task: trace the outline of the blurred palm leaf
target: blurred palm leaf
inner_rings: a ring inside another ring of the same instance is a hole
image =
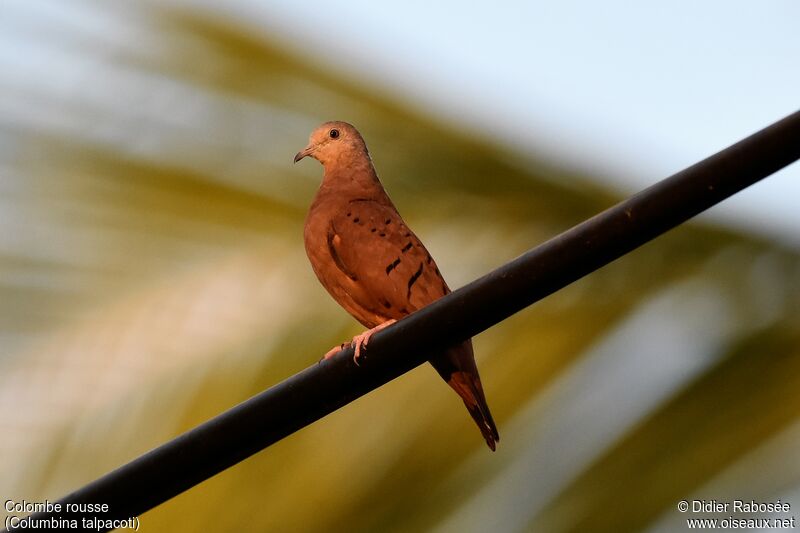
[[[32,500],[50,499],[95,477],[313,362],[328,347],[358,330],[317,285],[302,251],[301,222],[321,172],[315,165],[290,166],[290,160],[315,124],[334,117],[352,121],[365,133],[382,177],[405,216],[425,240],[453,285],[457,287],[614,202],[588,178],[565,173],[442,125],[368,88],[311,65],[252,28],[221,14],[143,4],[122,8],[88,2],[47,14],[20,4],[5,19],[18,30],[4,39],[33,59],[23,66],[15,53],[0,55],[6,101],[0,109],[0,220],[0,407],[3,413],[2,493]],[[142,524],[153,531],[194,531],[212,524],[221,530],[540,530],[669,528],[677,500],[710,488],[735,497],[778,498],[799,486],[797,469],[770,478],[748,459],[756,454],[798,465],[796,447],[787,444],[797,427],[800,265],[796,252],[727,231],[695,225],[680,228],[475,339],[484,381],[503,436],[498,454],[489,454],[456,399],[426,367],[410,374],[147,514]]]

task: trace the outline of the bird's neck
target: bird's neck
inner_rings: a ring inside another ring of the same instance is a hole
[[[379,180],[371,160],[367,157],[356,162],[348,161],[346,165],[336,161],[325,165],[324,176],[319,190],[318,195],[334,194],[339,195],[345,194],[349,197],[367,198],[382,202],[389,199]]]

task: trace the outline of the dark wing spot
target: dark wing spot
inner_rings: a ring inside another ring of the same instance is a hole
[[[428,252],[427,257],[427,262],[429,265],[432,261],[432,258],[430,254]]]
[[[351,212],[347,212],[346,216],[349,217],[350,217],[352,213]]]
[[[376,232],[376,228],[371,228],[371,230],[370,230],[372,233]]]
[[[391,309],[392,306],[390,302],[386,299],[381,297],[380,302],[386,309]]]
[[[386,267],[386,271],[387,275],[398,265],[400,264],[401,260],[402,259],[398,258]]]
[[[408,312],[407,308],[403,307],[402,306],[399,310],[399,312],[404,314],[408,314]]]
[[[380,233],[379,234],[380,237],[385,237],[386,235],[386,234],[382,232]]]
[[[418,279],[421,276],[424,264],[421,262],[417,270],[409,279],[408,283],[407,298],[410,298],[411,290],[414,284]]]
[[[409,242],[406,246],[401,249],[402,254],[403,253],[406,253],[413,245],[413,243]]]
[[[385,224],[388,225],[391,223],[391,219],[386,218],[388,219],[385,220]]]
[[[354,281],[357,281],[357,276],[348,269],[338,254],[335,248],[334,243],[334,238],[337,236],[333,228],[330,228],[328,233],[327,240],[329,252],[331,255],[337,267],[349,278]]]
[[[408,231],[406,234],[405,232],[405,237],[410,237],[411,235]]]
[[[361,218],[357,217],[353,219],[354,224],[355,223],[359,223],[360,219]]]
[[[435,272],[437,276],[441,276],[441,274],[438,268],[439,267],[435,268]]]

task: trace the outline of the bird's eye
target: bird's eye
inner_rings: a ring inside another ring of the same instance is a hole
[[[329,133],[330,138],[335,139],[339,137],[340,133],[338,129],[331,129]]]

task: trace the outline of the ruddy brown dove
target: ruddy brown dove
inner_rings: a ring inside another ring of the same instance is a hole
[[[369,330],[353,338],[356,363],[372,334],[449,293],[449,289],[433,259],[421,242],[405,223],[379,181],[364,140],[354,126],[344,122],[326,122],[312,132],[308,146],[294,157],[295,163],[307,156],[317,159],[324,167],[323,179],[306,218],[304,232],[305,248],[313,269],[322,284],[338,303]],[[474,358],[472,342],[468,340],[430,358],[431,363],[445,381],[459,394],[490,448],[494,451],[499,435],[487,404]],[[327,359],[342,348],[337,346],[326,354]]]

